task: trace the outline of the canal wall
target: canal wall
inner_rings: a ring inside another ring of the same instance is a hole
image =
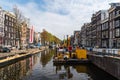
[[[31,56],[44,50],[46,50],[44,48],[40,50],[38,49],[32,49],[28,51],[21,52],[17,52],[17,53],[11,56],[8,56],[0,60],[0,67],[3,67],[10,64],[14,63],[18,61],[26,58]],[[4,54],[6,53],[2,53],[0,54]],[[9,54],[10,54],[10,53],[9,52]],[[3,57],[4,57],[4,56],[3,55]]]
[[[111,56],[103,55],[102,55],[88,54],[88,59],[92,61],[91,62],[106,72],[107,72],[113,76],[119,79],[120,80],[120,57]]]

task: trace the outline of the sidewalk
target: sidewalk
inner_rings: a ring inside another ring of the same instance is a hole
[[[40,49],[38,48],[33,48],[35,49],[30,49],[18,50],[17,49],[10,51],[12,52],[6,53],[0,53],[0,60],[3,59],[7,58],[8,57],[16,55],[22,53],[27,53],[25,54],[30,53],[31,53]],[[40,48],[42,50],[44,50],[48,47],[43,46],[41,47]]]
[[[40,49],[36,48],[34,49],[29,49],[25,50],[27,49],[23,50],[15,50],[17,49],[10,51],[12,52],[6,53],[0,53],[0,60],[3,59],[7,58],[8,57],[13,56],[19,54],[24,53],[28,54],[26,53],[31,53]],[[44,49],[44,47],[40,48],[43,49]]]

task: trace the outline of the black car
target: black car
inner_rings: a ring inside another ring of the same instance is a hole
[[[11,52],[11,50],[10,49],[6,47],[2,47],[1,49],[0,47],[0,52]]]
[[[29,45],[29,48],[33,49],[37,47],[34,45]]]

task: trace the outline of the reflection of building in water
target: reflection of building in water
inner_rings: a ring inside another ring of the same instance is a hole
[[[69,79],[73,77],[73,75],[70,71],[70,66],[64,66],[67,74],[67,78]]]
[[[74,66],[73,66],[76,70],[78,73],[87,73],[87,67],[83,65],[76,65]]]
[[[33,65],[33,56],[29,58],[29,62],[30,70],[32,69]]]
[[[59,65],[57,66],[56,67],[56,74],[59,74],[59,79],[69,79],[73,77],[73,75],[70,70],[70,66],[63,66]]]
[[[56,74],[58,74],[59,75],[59,78],[61,80],[61,79],[64,80],[64,79],[67,80],[67,79],[73,79],[76,78],[74,76],[76,76],[75,74],[73,74],[74,73],[73,71],[71,72],[71,68],[74,68],[76,72],[79,73],[80,76],[77,76],[78,77],[77,80],[81,79],[80,80],[92,80],[92,78],[87,74],[88,72],[87,72],[87,66],[84,65],[74,65],[74,66],[69,66],[69,65],[58,65],[56,66]],[[74,75],[74,76],[73,75]]]
[[[61,66],[57,65],[59,66],[56,66],[56,75],[57,73],[57,72],[61,70]]]
[[[60,80],[63,79],[67,79],[67,76],[65,71],[60,71],[59,74],[59,78]]]
[[[11,65],[9,65],[3,68],[0,68],[0,80],[21,80],[23,76],[24,77],[28,72],[29,71],[31,71],[30,64],[29,66],[30,62],[30,59],[28,58],[23,60],[22,60]]]
[[[19,76],[23,77],[26,73],[26,60],[22,60],[21,62],[20,60],[21,66],[20,74],[22,74]]]
[[[87,74],[88,72],[89,71],[87,66],[83,65],[77,65],[73,66],[74,70],[75,68],[77,72],[80,73],[80,79],[83,80],[92,80],[92,78]]]
[[[33,61],[34,65],[33,63],[34,66],[37,62],[37,55],[34,55],[33,57]]]
[[[0,69],[0,80],[19,80],[20,76],[19,78],[20,70],[20,63],[15,63],[15,64],[8,66],[5,67]]]
[[[17,62],[10,65],[5,66],[4,68],[0,68],[0,80],[22,80],[24,77],[25,79],[24,80],[26,80],[27,77],[30,77],[25,75],[31,75],[32,68],[35,64],[36,63],[41,60],[38,59],[40,58],[41,59],[37,53],[36,55],[34,55],[31,57],[27,58],[23,60],[21,60]],[[45,55],[43,52],[44,58],[42,60],[43,63],[47,64],[51,59],[54,53],[53,52],[55,51],[51,51],[49,54],[49,50]],[[45,59],[45,63],[44,61]]]

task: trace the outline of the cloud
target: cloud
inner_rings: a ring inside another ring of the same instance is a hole
[[[80,30],[81,26],[85,23],[90,21],[92,14],[97,11],[103,9],[108,9],[110,7],[109,4],[110,3],[114,1],[114,2],[118,2],[120,0],[43,0],[44,2],[44,4],[40,4],[36,2],[33,1],[35,0],[30,0],[32,1],[25,3],[27,4],[20,4],[16,2],[9,3],[6,1],[2,0],[1,2],[0,0],[0,5],[3,6],[7,6],[12,8],[14,4],[16,4],[22,12],[24,16],[30,18],[31,24],[32,25],[34,26],[36,31],[42,31],[43,28],[62,39],[63,39],[64,35],[72,35],[74,30]]]

